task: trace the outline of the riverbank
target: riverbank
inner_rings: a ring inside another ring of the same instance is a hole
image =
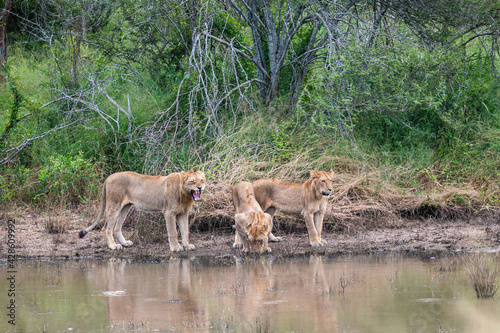
[[[369,230],[361,228],[351,232],[324,232],[324,237],[329,244],[315,249],[309,245],[307,233],[303,227],[294,232],[276,231],[275,235],[283,237],[283,242],[271,243],[272,253],[263,256],[285,257],[315,253],[321,255],[383,253],[392,252],[425,256],[448,255],[475,250],[488,251],[498,251],[500,247],[500,224],[495,216],[479,216],[467,219],[437,219],[433,218],[398,221],[396,227],[374,228]],[[68,211],[65,216],[67,220],[65,230],[59,233],[48,233],[47,228],[47,215],[38,213],[32,210],[18,208],[3,215],[0,233],[2,258],[7,258],[8,221],[15,220],[15,251],[18,259],[101,259],[120,258],[132,260],[159,261],[179,257],[188,257],[205,256],[220,258],[244,255],[239,250],[231,248],[235,238],[230,225],[209,231],[191,230],[190,241],[196,246],[196,250],[173,253],[165,240],[149,242],[139,238],[131,222],[124,229],[124,236],[134,241],[134,246],[115,251],[108,249],[102,230],[95,230],[82,239],[78,238],[78,232],[87,225],[79,213]],[[296,219],[299,226],[303,221]]]

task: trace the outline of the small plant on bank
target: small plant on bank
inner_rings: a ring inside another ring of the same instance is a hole
[[[483,255],[474,254],[465,259],[465,268],[468,274],[469,278],[478,298],[492,298],[496,294],[500,280],[500,270],[497,264],[491,259]]]
[[[54,214],[53,213],[49,213],[47,218],[44,223],[46,231],[51,234],[61,234],[65,232],[68,228],[68,224],[67,217],[59,215],[58,213]]]

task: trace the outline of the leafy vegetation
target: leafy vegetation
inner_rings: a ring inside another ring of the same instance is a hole
[[[371,195],[379,195],[382,189],[431,197],[434,192],[448,188],[478,191],[474,199],[462,192],[451,197],[445,204],[472,206],[499,205],[500,131],[498,52],[496,37],[463,27],[483,27],[474,8],[466,5],[460,14],[441,0],[430,5],[443,10],[413,12],[401,2],[371,1],[348,2],[342,8],[335,5],[319,7],[316,2],[286,2],[254,12],[261,19],[256,26],[238,10],[251,1],[205,2],[203,7],[192,2],[102,1],[87,2],[45,1],[44,6],[29,2],[23,7],[14,7],[15,16],[7,24],[9,40],[7,61],[2,64],[3,80],[0,86],[0,199],[3,204],[16,200],[33,206],[53,202],[63,205],[83,204],[99,197],[100,184],[111,172],[129,170],[151,174],[167,173],[194,168],[204,169],[211,182],[248,180],[268,176],[291,180],[303,180],[311,169],[334,169],[335,173],[371,178],[360,186],[372,186]],[[280,49],[265,17],[274,14],[275,33],[289,25],[287,48]],[[438,35],[432,25],[434,21],[449,23]],[[356,21],[355,25],[342,20],[334,22],[332,12]],[[274,59],[268,53],[272,48],[282,58]],[[463,21],[457,16],[467,14]]]

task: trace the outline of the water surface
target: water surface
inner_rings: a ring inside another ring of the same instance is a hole
[[[18,262],[16,278],[16,326],[8,325],[6,315],[0,324],[0,331],[39,332],[303,332],[500,332],[500,302],[495,299],[478,301],[458,257],[429,260],[391,255],[336,257],[313,256],[299,259],[277,260],[267,257],[260,259],[233,259],[216,265],[203,259],[181,259],[160,263],[131,263],[123,260],[103,262],[99,261]],[[3,291],[9,288],[5,278],[0,284]]]

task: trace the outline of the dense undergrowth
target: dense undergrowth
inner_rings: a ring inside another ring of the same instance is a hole
[[[0,167],[0,204],[6,209],[13,202],[41,208],[56,207],[72,208],[99,204],[101,182],[112,172],[128,170],[151,174],[164,174],[193,168],[205,171],[209,184],[203,202],[197,209],[195,222],[202,231],[230,221],[232,211],[229,190],[232,183],[267,177],[300,182],[308,178],[309,170],[334,169],[336,187],[327,224],[332,230],[360,228],[356,221],[372,221],[372,226],[395,224],[398,218],[425,217],[464,217],[485,210],[498,208],[500,204],[499,178],[500,162],[500,111],[499,80],[490,58],[483,56],[479,48],[456,51],[420,48],[401,45],[362,51],[353,49],[343,61],[343,72],[322,70],[311,74],[296,105],[292,107],[283,99],[277,98],[269,105],[262,105],[250,91],[245,102],[220,108],[218,118],[204,111],[203,101],[199,101],[200,108],[194,111],[187,101],[174,102],[179,95],[188,96],[190,87],[182,87],[182,76],[172,71],[170,81],[157,82],[146,73],[138,77],[108,76],[107,96],[97,96],[92,105],[73,98],[73,104],[52,102],[54,87],[62,84],[52,80],[51,55],[36,46],[26,47],[18,45],[10,57],[6,72],[9,78],[0,85],[0,125],[4,136],[0,144],[4,152],[26,139],[51,130],[58,124],[65,125],[26,145],[16,158]],[[103,61],[89,66],[101,66],[111,72],[119,70]],[[89,51],[82,58],[101,58]],[[284,227],[289,218],[277,217]],[[141,220],[139,212],[132,217]]]

